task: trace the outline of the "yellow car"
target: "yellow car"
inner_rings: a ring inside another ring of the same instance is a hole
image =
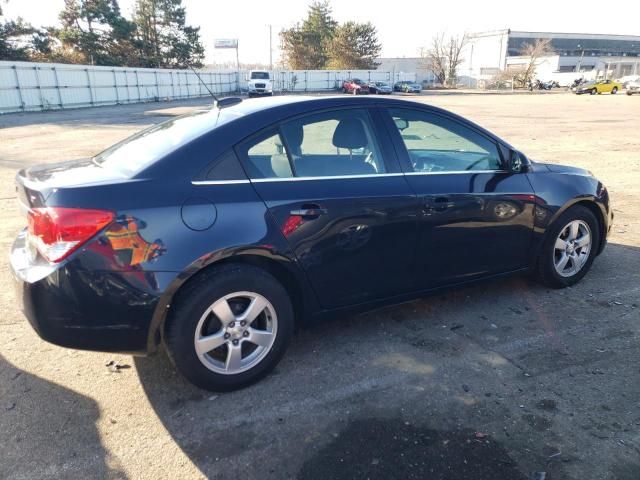
[[[604,93],[608,93],[615,94],[622,89],[622,84],[611,80],[600,80],[602,81],[589,82],[580,86],[576,90],[576,94],[584,94],[588,93],[592,95]]]

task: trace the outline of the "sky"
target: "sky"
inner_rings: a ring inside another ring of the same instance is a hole
[[[479,0],[450,0],[446,1],[418,0],[407,2],[392,2],[388,0],[332,0],[333,17],[340,22],[350,21],[371,22],[377,27],[383,57],[408,57],[417,56],[421,47],[429,44],[431,38],[438,32],[456,34],[509,28],[513,30],[640,35],[640,0],[625,1],[623,8],[615,9],[601,0],[546,2]],[[205,63],[222,62],[235,60],[235,52],[231,50],[214,50],[213,43],[216,38],[239,38],[239,54],[241,63],[269,63],[269,24],[273,27],[274,63],[278,58],[278,32],[302,20],[311,0],[246,0],[232,1],[210,0],[183,0],[187,13],[187,23],[201,27],[201,38],[206,50]],[[58,24],[58,14],[63,7],[64,0],[1,0],[5,18],[22,17],[36,27]],[[135,0],[119,0],[124,16],[130,17]]]

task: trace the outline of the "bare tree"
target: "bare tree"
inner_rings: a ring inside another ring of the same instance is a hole
[[[534,44],[525,43],[520,50],[520,55],[524,57],[528,57],[528,62],[518,78],[522,86],[526,86],[532,78],[535,73],[539,60],[544,57],[554,54],[554,51],[551,45],[551,39],[537,39]]]
[[[461,36],[452,36],[448,37],[443,33],[438,33],[432,38],[430,46],[421,50],[421,55],[424,66],[431,69],[440,84],[444,86],[455,86],[457,78],[457,69],[464,59],[462,57],[462,51],[468,42],[468,37],[466,33]]]

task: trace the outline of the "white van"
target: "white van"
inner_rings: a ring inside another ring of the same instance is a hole
[[[269,71],[257,70],[251,70],[248,76],[248,96],[250,97],[264,95],[273,95],[273,80]]]

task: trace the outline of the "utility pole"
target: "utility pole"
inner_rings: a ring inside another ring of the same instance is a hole
[[[270,70],[273,70],[273,59],[272,38],[272,25],[270,24],[268,25],[269,29],[269,66]]]

